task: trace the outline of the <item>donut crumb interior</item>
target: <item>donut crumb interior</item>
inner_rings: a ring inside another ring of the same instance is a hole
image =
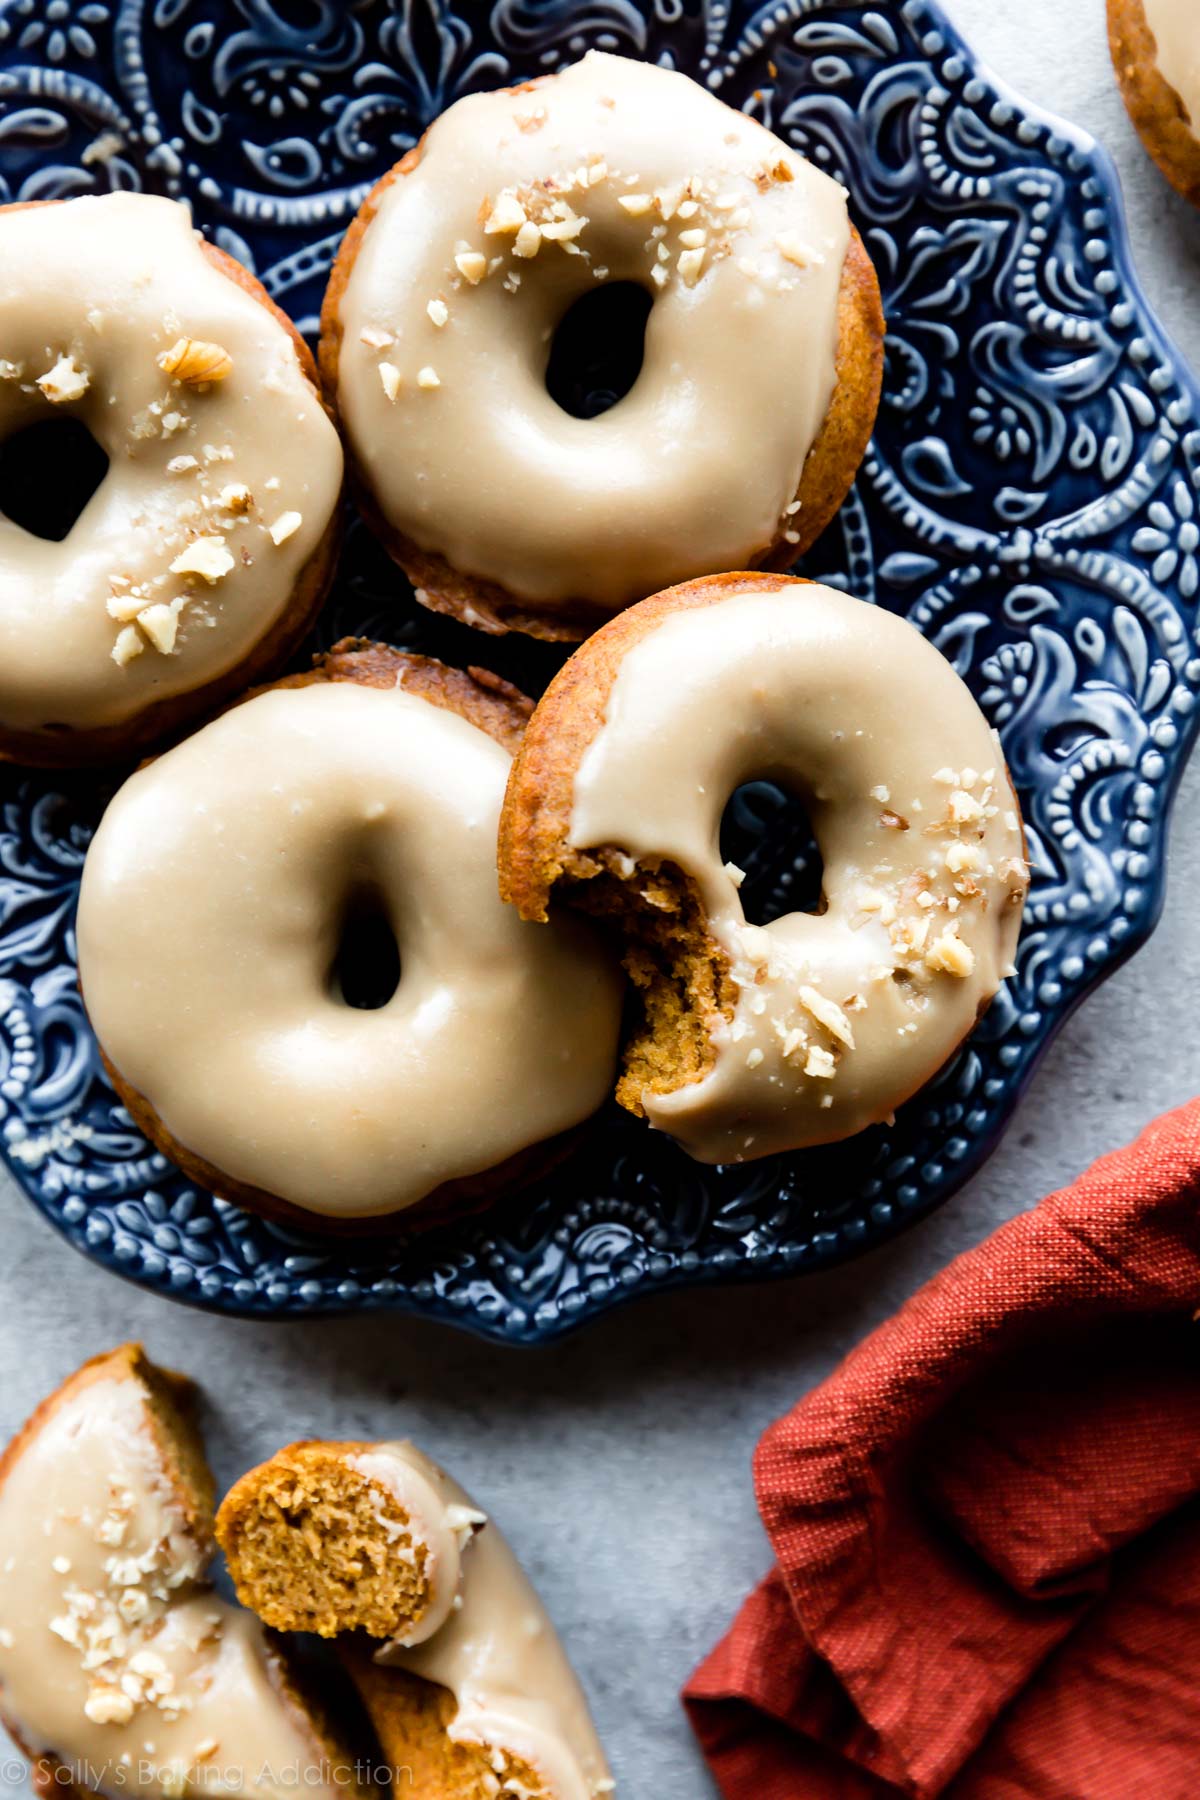
[[[331,1636],[359,1629],[378,1639],[406,1634],[422,1617],[430,1602],[426,1544],[412,1530],[409,1514],[383,1486],[352,1467],[344,1457],[299,1445],[294,1452],[275,1458],[240,1481],[227,1497],[218,1517],[218,1534],[240,1600],[276,1629]]]
[[[670,861],[636,863],[611,848],[574,856],[560,883],[560,892],[581,910],[617,926],[623,945],[623,963],[640,1003],[641,1016],[627,1039],[616,1097],[623,1108],[644,1117],[643,1094],[665,1094],[702,1079],[714,1066],[713,1030],[733,1015],[736,995],[725,954],[707,932],[704,911],[693,881]]]

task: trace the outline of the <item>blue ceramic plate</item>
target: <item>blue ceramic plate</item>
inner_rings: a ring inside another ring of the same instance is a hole
[[[138,1135],[104,1079],[77,993],[73,917],[83,852],[106,796],[95,780],[5,776],[0,854],[0,1123],[5,1158],[35,1205],[87,1256],[157,1291],[217,1309],[275,1317],[377,1308],[429,1313],[513,1342],[544,1339],[637,1293],[682,1283],[793,1273],[851,1256],[943,1202],[993,1148],[1041,1054],[1072,1007],[1151,932],[1161,904],[1168,804],[1193,736],[1200,669],[1193,638],[1200,563],[1195,387],[1149,311],[1132,274],[1112,170],[1092,141],[999,88],[927,0],[862,7],[784,0],[757,8],[740,0],[392,0],[0,0],[0,199],[23,200],[130,187],[185,197],[213,239],[254,268],[272,294],[310,332],[338,237],[368,188],[458,96],[555,68],[593,46],[679,66],[843,179],[882,284],[889,325],[886,385],[876,438],[851,499],[804,569],[908,616],[960,670],[1001,733],[1029,828],[1034,880],[1016,974],[955,1063],[894,1121],[842,1146],[742,1167],[704,1169],[614,1107],[553,1180],[477,1221],[407,1243],[321,1243],[270,1226],[191,1186]],[[362,632],[457,661],[485,661],[536,693],[558,661],[545,647],[483,637],[423,612],[366,531],[355,526],[320,640]],[[791,908],[813,874],[807,831],[772,788],[742,789],[729,815],[729,851],[748,872],[747,903],[761,918]]]

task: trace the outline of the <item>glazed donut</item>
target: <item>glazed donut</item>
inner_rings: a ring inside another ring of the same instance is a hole
[[[362,507],[426,605],[492,632],[511,628],[549,639],[577,639],[618,610],[669,582],[725,568],[790,562],[820,534],[847,492],[872,430],[882,371],[883,323],[875,274],[848,217],[844,191],[761,126],[674,71],[594,52],[556,76],[456,102],[370,194],[343,242],[322,312],[321,369],[347,439]],[[598,418],[575,418],[551,399],[545,381],[555,330],[573,304],[605,282],[635,284],[651,297],[641,373],[627,395]]]
[[[218,1513],[217,1532],[240,1600],[271,1625],[336,1639],[391,1766],[408,1769],[412,1794],[467,1800],[493,1791],[486,1776],[502,1777],[504,1792],[534,1800],[594,1800],[614,1787],[583,1693],[546,1612],[498,1527],[454,1480],[409,1442],[296,1443],[240,1479]]]
[[[1200,205],[1200,18],[1193,0],[1106,0],[1111,53],[1125,105],[1148,153],[1174,187],[1194,205]]]
[[[117,193],[0,210],[0,439],[54,418],[80,420],[109,459],[107,473],[62,542],[40,538],[0,514],[0,756],[51,766],[131,753],[271,671],[299,643],[326,591],[335,560],[342,459],[337,433],[320,400],[312,357],[290,323],[246,270],[196,236],[185,207],[157,197]]]
[[[129,1345],[89,1362],[45,1401],[0,1460],[0,1619],[0,1714],[8,1731],[34,1764],[34,1789],[43,1796],[98,1793],[116,1797],[217,1792],[281,1800],[289,1791],[346,1797],[371,1791],[354,1780],[354,1759],[302,1696],[285,1653],[251,1614],[218,1598],[204,1577],[213,1552],[212,1484],[198,1436],[183,1410],[188,1384],[150,1364],[138,1346]]]
[[[527,1178],[551,1156],[547,1142],[581,1124],[607,1096],[613,1075],[621,1002],[620,972],[584,929],[545,934],[522,924],[496,896],[495,834],[509,763],[530,705],[504,684],[385,648],[341,645],[314,670],[249,698],[133,776],[113,799],[88,850],[79,904],[78,951],[83,998],[118,1093],[141,1129],[189,1175],[230,1200],[316,1228],[436,1220]],[[364,1011],[339,986],[339,944],[359,912],[385,919],[399,952],[399,981],[386,1003]]]
[[[828,588],[779,575],[725,574],[654,595],[609,624],[570,659],[538,705],[512,770],[500,831],[500,889],[528,920],[545,919],[552,896],[612,919],[627,941],[627,968],[644,1001],[644,1022],[628,1047],[618,1098],[704,1162],[732,1162],[845,1138],[886,1117],[945,1064],[1011,970],[1028,877],[1018,807],[994,734],[953,669],[908,622]],[[747,924],[738,892],[742,873],[720,859],[721,814],[734,789],[755,777],[777,780],[803,797],[824,860],[823,895],[817,914],[792,913],[763,927]]]

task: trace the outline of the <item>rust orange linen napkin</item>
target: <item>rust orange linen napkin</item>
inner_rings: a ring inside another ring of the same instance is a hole
[[[763,1437],[755,1461],[756,1494],[777,1563],[684,1691],[690,1717],[725,1800],[1156,1800],[1200,1800],[1200,1323],[1200,1100],[1156,1121],[1136,1140],[948,1266]]]

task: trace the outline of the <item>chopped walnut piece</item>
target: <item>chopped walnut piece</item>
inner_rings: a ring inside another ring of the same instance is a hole
[[[503,193],[492,208],[484,227],[486,235],[516,235],[528,221],[525,209],[515,195],[508,193]]]
[[[487,259],[482,253],[474,251],[459,252],[455,257],[455,265],[459,273],[473,286],[479,284],[487,274]]]
[[[241,514],[249,510],[252,503],[252,495],[250,489],[243,483],[230,483],[221,489],[218,497],[220,505],[230,512]]]
[[[804,1069],[806,1075],[821,1079],[832,1079],[836,1071],[835,1059],[829,1051],[819,1046],[810,1046]]]
[[[106,603],[106,611],[111,618],[123,623],[132,622],[148,603],[148,596],[144,589],[138,588],[127,594],[123,593],[110,595]]]
[[[539,107],[529,112],[519,112],[513,115],[518,128],[522,133],[529,134],[536,132],[545,124],[547,113],[545,107]]]
[[[274,544],[279,547],[298,530],[303,522],[301,512],[289,510],[281,514],[268,528],[268,532]]]
[[[166,473],[176,475],[189,472],[200,467],[198,460],[192,455],[178,455],[170,459],[166,465]]]
[[[426,365],[419,370],[417,376],[417,384],[419,388],[428,390],[440,387],[441,383],[435,369],[431,365]]]
[[[121,630],[116,639],[111,653],[112,659],[120,667],[124,667],[142,653],[145,647],[145,641],[134,624],[128,624]]]
[[[360,330],[360,341],[369,348],[380,349],[390,347],[395,341],[392,333],[384,329],[368,326]]]
[[[982,861],[982,853],[977,846],[960,842],[954,842],[949,845],[944,855],[944,863],[947,870],[956,874],[965,871],[979,868]]]
[[[233,359],[222,346],[205,340],[179,338],[170,348],[160,354],[156,360],[162,371],[183,385],[196,386],[226,379],[232,371]]]
[[[224,536],[208,535],[197,538],[182,551],[169,566],[171,573],[181,575],[197,575],[210,584],[214,584],[228,574],[235,566],[235,559],[226,548]]]
[[[587,217],[571,213],[565,218],[549,220],[541,225],[541,234],[546,240],[570,243],[580,235],[588,223]]]
[[[127,1694],[114,1690],[96,1689],[90,1693],[84,1703],[84,1713],[91,1722],[99,1724],[126,1724],[133,1718],[134,1702]]]
[[[820,265],[823,261],[823,257],[800,239],[795,232],[777,235],[775,242],[776,246],[784,260],[802,269],[812,264]]]
[[[655,190],[654,200],[661,218],[665,222],[673,216],[683,197],[683,184],[679,183]]]
[[[654,204],[653,197],[647,193],[636,193],[618,197],[618,204],[625,212],[634,217],[640,217],[650,212]]]
[[[400,370],[395,364],[389,361],[381,361],[378,366],[378,371],[382,387],[388,400],[394,403],[400,388],[402,379]]]
[[[683,250],[678,259],[678,267],[680,275],[688,286],[694,286],[699,279],[704,265],[706,253],[703,248]]]
[[[925,966],[934,972],[945,972],[964,979],[975,967],[975,957],[971,947],[960,939],[955,929],[951,928],[929,945],[925,952]]]
[[[179,613],[183,602],[178,600],[171,603],[155,603],[139,614],[137,622],[155,649],[165,656],[174,652],[177,637]]]
[[[444,300],[440,298],[434,298],[429,301],[426,308],[427,314],[434,326],[441,329],[449,322],[449,310]]]
[[[684,231],[680,234],[680,243],[687,248],[694,249],[703,247],[707,242],[707,231],[702,228],[695,228]]]
[[[797,997],[802,1007],[834,1037],[848,1048],[853,1049],[855,1042],[850,1022],[842,1008],[835,1002],[809,985],[801,985],[797,991]]]
[[[983,809],[980,803],[963,788],[957,788],[951,793],[949,801],[949,813],[952,822],[959,825],[978,821],[983,815]]]
[[[540,226],[532,221],[526,221],[517,232],[513,246],[513,254],[524,259],[536,257],[540,248],[542,233]]]
[[[79,368],[72,355],[63,355],[48,372],[39,378],[36,384],[45,397],[54,404],[68,403],[80,399],[88,390],[90,383],[89,373]]]

